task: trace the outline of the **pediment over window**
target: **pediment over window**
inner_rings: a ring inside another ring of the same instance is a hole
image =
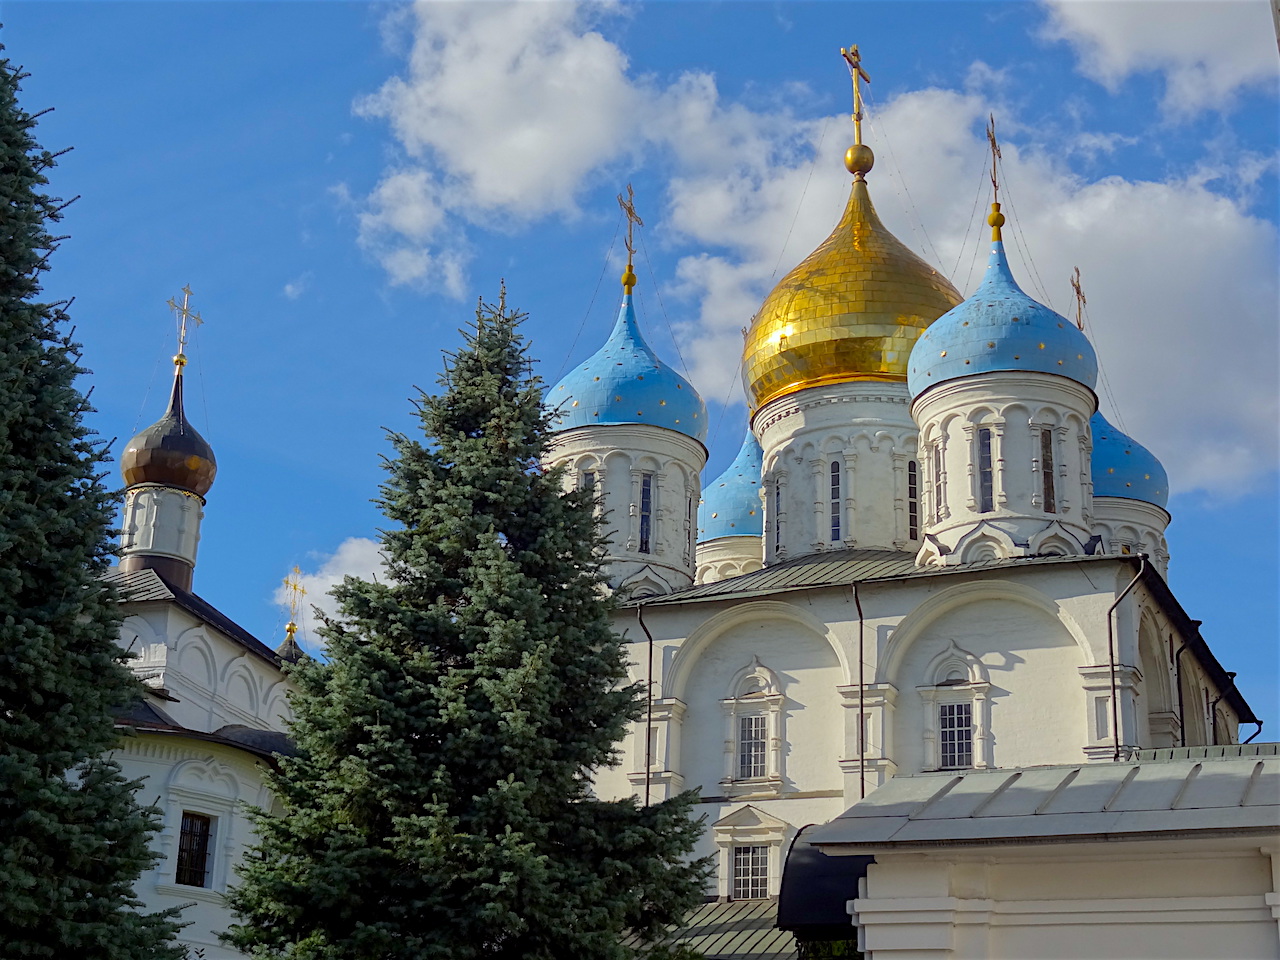
[[[953,639],[946,648],[934,657],[926,667],[922,678],[925,685],[939,687],[982,684],[990,682],[987,667],[973,654],[959,647]]]
[[[758,828],[767,830],[789,828],[790,824],[766,813],[752,805],[748,804],[736,810],[717,821],[712,826],[714,830],[731,829]]]

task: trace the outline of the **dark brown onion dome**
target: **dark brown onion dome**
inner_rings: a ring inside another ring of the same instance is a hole
[[[183,366],[186,362],[183,357],[177,366],[169,407],[162,418],[136,435],[128,444],[121,458],[121,470],[127,487],[150,483],[179,488],[203,497],[211,487],[216,475],[216,461],[212,448],[186,419],[183,407]]]

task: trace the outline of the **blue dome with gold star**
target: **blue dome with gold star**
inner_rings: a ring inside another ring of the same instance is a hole
[[[722,474],[703,488],[703,497],[698,512],[698,543],[728,536],[763,536],[763,516],[760,496],[762,469],[762,448],[752,432],[748,429],[740,450],[735,459]]]
[[[599,424],[647,424],[677,431],[702,442],[707,436],[706,404],[688,381],[657,357],[642,336],[637,323],[631,293],[624,296],[616,325],[602,348],[568,374],[547,393],[546,402],[552,413],[552,427],[556,430]]]
[[[1114,497],[1140,500],[1166,509],[1168,501],[1168,480],[1166,471],[1158,459],[1144,447],[1113,426],[1098,412],[1091,417],[1090,424],[1093,443],[1092,458],[1092,476],[1094,497]]]
[[[1091,343],[1075,324],[1025,294],[1012,276],[1001,240],[994,240],[985,276],[974,294],[939,318],[918,338],[908,362],[908,387],[914,399],[932,386],[954,379],[990,372],[1038,372],[1065,376],[1093,389],[1097,379],[1097,358]]]

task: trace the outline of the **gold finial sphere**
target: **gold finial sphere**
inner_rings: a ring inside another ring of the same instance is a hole
[[[637,277],[629,263],[621,278],[621,282],[626,292],[630,293],[632,289],[637,284]]]
[[[874,164],[874,154],[870,147],[864,144],[855,144],[847,150],[845,157],[845,165],[848,171],[856,177],[860,179],[871,170]]]
[[[173,357],[173,361],[176,366],[181,367],[185,366],[188,361],[184,353],[178,353]]]
[[[997,202],[993,202],[991,212],[988,217],[987,222],[993,229],[992,237],[993,241],[1001,240],[1001,227],[1005,224],[1006,220],[1005,216],[1000,211],[1000,204]]]

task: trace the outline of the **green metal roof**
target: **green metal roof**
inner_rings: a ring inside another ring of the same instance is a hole
[[[950,566],[917,567],[914,554],[896,551],[854,550],[826,551],[785,561],[753,572],[712,583],[696,585],[654,598],[632,601],[624,606],[632,607],[641,603],[648,607],[703,601],[746,598],[790,591],[877,581],[943,576],[1029,566],[1121,559],[1115,555],[1069,556],[1051,555],[991,560]]]
[[[680,926],[671,928],[654,944],[643,944],[635,937],[627,941],[639,958],[646,957],[655,946],[673,947],[682,946],[695,950],[708,960],[797,960],[798,951],[793,934],[776,927],[777,903],[774,899],[705,902],[691,913]]]

